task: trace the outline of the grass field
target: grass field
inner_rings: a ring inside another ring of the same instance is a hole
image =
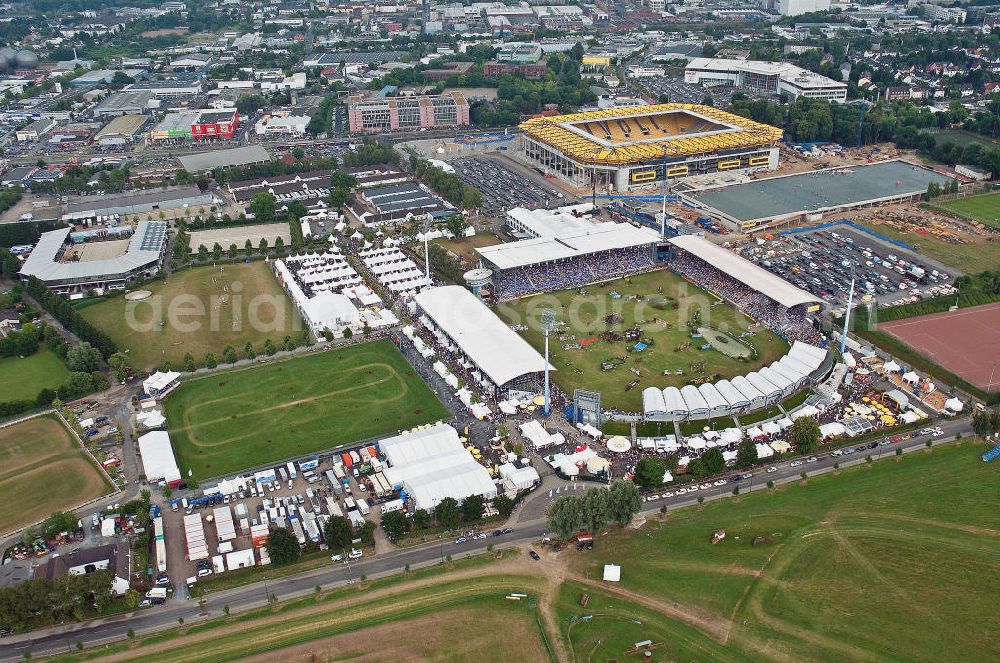
[[[902,241],[915,247],[918,251],[938,260],[944,264],[966,273],[973,274],[995,269],[1000,262],[1000,242],[977,241],[960,244],[952,244],[929,235],[900,232],[884,224],[865,222],[863,225],[892,239]]]
[[[992,147],[996,142],[987,137],[973,132],[956,129],[950,129],[928,128],[923,132],[932,134],[938,143],[950,142],[959,146],[964,146],[976,144],[988,147]]]
[[[940,203],[937,207],[953,212],[963,217],[977,220],[991,227],[1000,229],[1000,193],[991,193],[982,195],[973,196]]]
[[[545,342],[539,324],[540,312],[546,308],[556,309],[558,321],[567,325],[550,336],[550,359],[556,370],[552,379],[569,394],[575,387],[601,391],[603,407],[636,412],[642,408],[641,392],[646,387],[684,386],[699,377],[731,377],[773,362],[787,352],[788,343],[764,328],[754,329],[755,335],[747,339],[759,352],[750,360],[738,360],[713,349],[705,351],[699,349],[704,339],[691,339],[688,322],[698,311],[702,323],[739,336],[751,323],[750,319],[734,308],[668,271],[656,271],[627,279],[587,287],[584,294],[574,290],[543,294],[499,305],[497,313],[510,324],[526,324],[528,329],[520,333],[541,352]],[[641,352],[629,352],[634,343],[623,340],[610,342],[600,339],[602,333],[610,330],[620,333],[637,325],[643,329],[642,336],[653,339],[654,344]],[[615,358],[623,358],[625,363],[611,370],[603,370],[602,363]],[[599,339],[579,349],[563,349],[567,345],[591,338]],[[637,377],[632,369],[640,372],[639,384],[627,392],[625,387]],[[620,321],[606,322],[608,315],[618,316]],[[689,342],[692,346],[678,351],[677,347]],[[612,299],[610,292],[618,292],[622,298]]]
[[[340,446],[444,418],[449,414],[389,340],[382,340],[186,381],[166,399],[166,413],[177,459],[185,477],[190,468],[198,479],[227,474],[271,462]]]
[[[188,352],[199,361],[210,351],[219,359],[227,344],[240,353],[247,342],[253,343],[258,353],[267,337],[279,345],[286,335],[296,336],[301,333],[301,320],[267,265],[259,261],[248,264],[226,264],[223,270],[209,266],[186,269],[170,275],[166,281],[158,281],[147,287],[154,295],[146,300],[129,303],[119,296],[79,309],[85,318],[110,336],[119,347],[128,349],[133,369],[150,369],[168,360],[176,369]]]
[[[57,657],[58,662],[107,658],[114,661],[145,660],[165,652],[173,663],[222,663],[228,661],[406,661],[427,660],[492,662],[549,660],[536,604],[530,601],[508,601],[503,598],[511,591],[537,596],[536,577],[494,573],[488,565],[481,570],[456,570],[439,567],[417,572],[400,584],[399,577],[375,581],[363,588],[349,587],[283,603],[274,611],[263,609],[230,618],[214,617],[205,622],[138,639],[133,645],[115,645]]]
[[[495,245],[501,243],[499,239],[491,233],[480,233],[471,237],[458,239],[447,239],[435,240],[432,244],[438,244],[448,251],[468,262],[478,263],[479,254],[474,250],[477,248],[482,248]]]
[[[65,382],[69,374],[68,369],[56,355],[47,349],[43,348],[33,355],[25,358],[10,357],[0,359],[0,402],[16,400],[34,400],[42,388],[56,389]]]
[[[620,601],[652,607],[662,604],[661,614],[674,615],[673,635],[651,624],[648,637],[669,639],[668,647],[701,646],[703,660],[725,658],[710,647],[721,644],[741,660],[837,661],[862,660],[991,661],[1000,656],[1000,637],[989,622],[974,617],[987,611],[1000,587],[996,569],[1000,560],[1000,513],[994,508],[1000,496],[1000,468],[978,460],[983,447],[965,442],[814,478],[778,489],[676,512],[624,538],[600,538],[593,554],[576,558],[578,573],[594,578],[604,562],[622,563],[622,583],[608,589]],[[623,626],[618,617],[605,633],[625,632],[618,640],[629,644],[641,630]],[[573,643],[588,646],[587,628],[600,631],[605,625],[596,618]],[[678,628],[685,625],[703,631],[700,638],[680,637]],[[727,537],[716,546],[709,543],[713,532],[725,528]],[[611,656],[591,656],[577,648],[578,660],[606,660]],[[770,537],[771,543],[752,545],[756,536]],[[677,652],[677,660],[692,659],[684,648]],[[632,605],[613,609],[624,614],[639,607]]]
[[[112,488],[69,432],[55,415],[45,415],[0,429],[0,527],[0,533],[5,533],[41,520],[54,511],[68,509],[110,492]]]

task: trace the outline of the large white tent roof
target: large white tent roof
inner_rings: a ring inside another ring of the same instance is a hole
[[[497,495],[496,487],[487,470],[463,447],[456,430],[450,426],[443,424],[422,430],[406,433],[381,441],[379,446],[392,466],[384,470],[385,478],[394,486],[401,486],[414,502],[417,508],[431,510],[446,496],[461,501],[471,495],[480,494],[486,499],[491,499]]]
[[[164,480],[169,483],[181,480],[181,474],[175,460],[168,433],[164,431],[152,431],[138,438],[138,442],[144,470],[147,480],[152,481]]]
[[[673,245],[688,252],[771,299],[786,308],[808,303],[825,303],[823,300],[795,286],[776,275],[748,260],[697,235],[681,235],[667,240]]]
[[[480,300],[468,290],[461,286],[441,286],[423,291],[414,298],[421,310],[444,332],[455,342],[466,356],[497,385],[503,385],[523,375],[544,371],[544,358],[522,338],[505,324]]]

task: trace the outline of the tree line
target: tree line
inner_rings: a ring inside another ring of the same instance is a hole
[[[48,289],[43,282],[36,277],[30,276],[28,280],[26,290],[36,301],[67,329],[73,333],[82,341],[86,341],[95,347],[105,359],[118,350],[117,346],[108,335],[98,329],[82,316],[65,297]]]
[[[67,621],[80,621],[101,615],[111,605],[115,598],[112,586],[112,575],[110,571],[102,570],[82,575],[69,575],[51,580],[43,578],[35,579],[0,588],[0,623],[5,627],[15,629],[28,629],[40,626]]]
[[[416,178],[438,194],[446,201],[464,209],[476,209],[482,204],[482,194],[476,187],[465,184],[456,174],[446,172],[428,161],[411,155],[409,165]]]
[[[594,532],[613,522],[624,528],[641,509],[642,500],[637,487],[632,481],[622,479],[614,482],[609,487],[597,486],[587,489],[582,496],[562,496],[553,501],[548,510],[547,519],[548,527],[559,537],[564,539],[569,538],[585,529]]]

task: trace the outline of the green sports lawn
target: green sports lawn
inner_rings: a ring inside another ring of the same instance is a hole
[[[748,372],[777,360],[788,350],[788,343],[765,328],[756,328],[754,337],[746,339],[758,350],[757,356],[748,360],[738,360],[713,349],[705,351],[698,348],[705,340],[691,338],[687,323],[697,310],[701,312],[701,322],[738,336],[753,322],[735,308],[667,270],[660,270],[617,281],[576,289],[538,295],[498,305],[497,312],[509,325],[524,324],[529,328],[519,333],[536,349],[544,351],[544,339],[539,323],[542,308],[555,308],[558,322],[568,325],[550,337],[550,361],[556,370],[552,378],[567,394],[578,388],[600,391],[602,407],[638,412],[642,409],[642,390],[647,387],[683,386],[698,378],[730,377]],[[654,344],[641,352],[627,351],[635,343],[623,341],[606,342],[599,335],[608,330],[620,331],[639,325]],[[625,364],[608,371],[602,369],[603,362],[616,357],[625,358]],[[581,349],[563,349],[568,345],[597,337]],[[637,377],[632,369],[640,372],[639,384],[626,392],[625,387]],[[609,324],[605,319],[609,315],[618,315],[622,321]],[[612,299],[611,292],[618,292],[622,298]],[[689,342],[692,346],[677,350],[682,345]]]
[[[938,207],[954,212],[961,216],[977,220],[995,229],[1000,229],[1000,193],[991,193],[982,195],[967,197],[941,203]]]
[[[0,535],[41,520],[56,510],[67,510],[110,492],[112,488],[94,463],[55,414],[51,414],[32,418],[14,425],[0,428]]]
[[[69,371],[60,359],[48,349],[43,348],[27,358],[10,357],[0,359],[0,402],[18,400],[34,400],[40,391],[44,388],[56,389],[65,382],[69,375]]]
[[[175,369],[180,366],[186,353],[190,353],[198,363],[211,351],[218,361],[228,344],[241,354],[247,341],[252,343],[258,353],[268,337],[279,347],[287,334],[296,340],[302,332],[301,319],[266,263],[258,261],[250,263],[227,264],[223,268],[204,266],[180,270],[146,287],[154,295],[146,300],[129,303],[120,295],[95,303],[83,303],[79,309],[82,316],[112,338],[119,347],[128,350],[131,365],[138,370],[154,369],[169,361]]]
[[[190,469],[197,480],[230,474],[267,463],[333,448],[448,417],[448,412],[389,340],[382,340],[335,350],[316,352],[303,356],[184,381],[166,400],[166,413],[177,459],[184,477]]]
[[[975,618],[989,612],[1000,589],[1000,516],[1000,465],[982,463],[978,457],[986,447],[965,441],[870,464],[725,501],[680,510],[623,537],[600,537],[592,554],[578,556],[573,563],[581,576],[599,577],[603,563],[622,564],[622,581],[590,608],[597,614],[607,610],[608,618],[574,626],[568,633],[581,660],[609,660],[643,632],[666,643],[664,653],[682,660],[807,660],[994,661],[1000,658],[1000,635],[990,621]],[[621,617],[655,606],[655,601],[679,609],[676,615],[649,615],[648,629],[637,629]],[[578,614],[579,587],[562,601],[565,614]],[[727,538],[712,546],[711,534],[722,527]],[[771,543],[752,545],[756,536],[770,537]],[[601,655],[587,654],[596,646]]]

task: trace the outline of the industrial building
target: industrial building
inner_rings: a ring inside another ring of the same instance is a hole
[[[416,217],[424,217],[429,214],[432,218],[444,218],[458,213],[456,209],[434,194],[414,182],[406,182],[401,184],[363,189],[354,194],[347,208],[350,213],[366,226],[375,227]]]
[[[351,132],[381,132],[385,131],[451,128],[466,126],[470,123],[470,106],[462,93],[457,91],[448,91],[443,94],[414,97],[372,98],[361,95],[355,95],[349,98],[348,109],[349,128]]]
[[[576,186],[624,192],[689,176],[727,170],[746,171],[777,168],[778,144],[783,130],[707,106],[688,104],[662,104],[629,108],[618,108],[559,116],[533,118],[520,125],[521,132],[517,140],[517,155],[524,161]]]
[[[154,141],[175,140],[198,140],[212,138],[228,139],[233,137],[239,125],[239,113],[234,109],[226,110],[209,110],[181,111],[168,114],[153,129],[150,133],[150,139]]]
[[[110,217],[146,213],[162,210],[209,207],[217,202],[212,193],[201,191],[199,187],[191,185],[148,190],[129,191],[111,195],[85,196],[72,196],[65,205],[65,209],[62,219],[67,222],[87,224],[102,217]]]
[[[784,94],[792,98],[803,97],[825,99],[834,102],[845,102],[847,98],[847,84],[810,71],[789,63],[713,58],[695,58],[689,62],[685,69],[685,82],[693,84],[727,86],[779,95]]]
[[[137,115],[123,115],[115,118],[102,128],[94,137],[94,141],[102,147],[109,147],[126,145],[135,141],[149,120],[148,116],[136,114]]]
[[[119,256],[92,260],[64,261],[64,256],[69,245],[69,238],[72,228],[65,228],[43,233],[19,273],[23,281],[33,276],[39,279],[48,287],[54,291],[66,294],[82,294],[89,290],[124,289],[127,283],[141,277],[151,277],[159,272],[164,258],[166,243],[167,225],[164,221],[139,221],[125,252]]]

